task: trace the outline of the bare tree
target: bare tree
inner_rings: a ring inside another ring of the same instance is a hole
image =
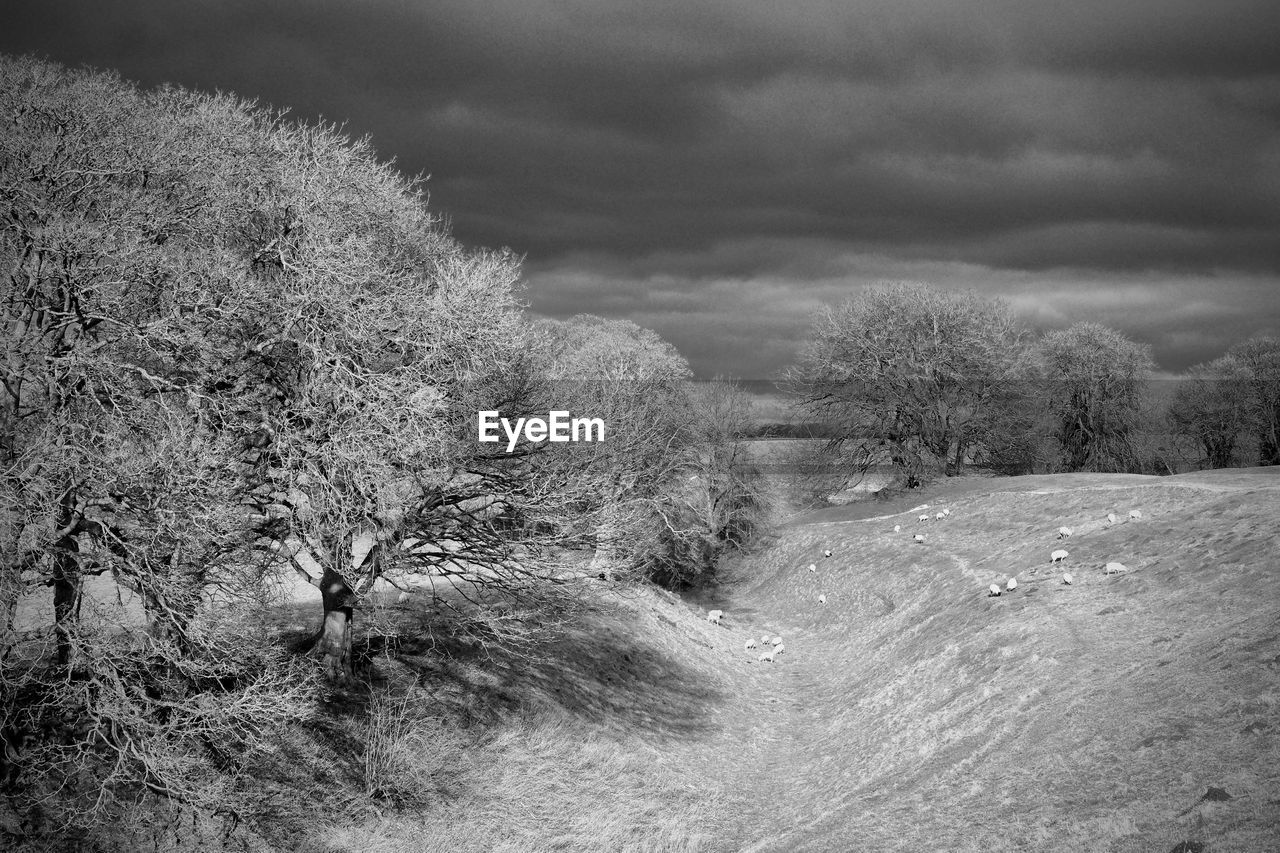
[[[911,488],[942,472],[956,473],[1001,417],[1005,398],[1020,387],[1014,382],[1023,335],[1007,306],[971,293],[949,293],[918,284],[890,284],[869,289],[843,305],[820,314],[787,382],[807,416],[828,425],[837,435],[829,446],[861,473],[872,465],[891,464],[901,482]]]
[[[1232,348],[1228,354],[1237,361],[1244,373],[1245,388],[1253,422],[1253,429],[1258,441],[1259,465],[1280,465],[1280,340],[1264,336],[1253,338]]]
[[[1137,471],[1142,466],[1136,440],[1146,413],[1145,382],[1153,365],[1149,346],[1132,341],[1115,331],[1095,323],[1082,323],[1046,335],[1041,344],[1048,389],[1048,405],[1053,417],[1065,468],[1071,471]]]
[[[208,803],[223,768],[277,723],[303,714],[310,675],[260,636],[251,619],[259,581],[287,557],[320,588],[323,604],[316,646],[330,679],[352,678],[352,618],[379,573],[403,567],[421,572],[459,559],[439,542],[452,536],[496,584],[518,588],[544,577],[509,509],[534,506],[539,490],[516,461],[486,459],[474,441],[475,396],[502,390],[487,378],[516,360],[523,332],[513,290],[520,261],[506,252],[466,252],[427,213],[418,186],[331,127],[297,126],[233,98],[166,89],[144,93],[109,74],[74,72],[32,59],[0,59],[0,253],[7,269],[0,286],[5,353],[0,370],[0,662],[6,690],[0,701],[0,732],[6,744],[4,776],[25,781],[28,802],[62,803],[57,821],[102,825],[126,799],[151,795]],[[80,619],[83,575],[108,572],[146,605],[147,632]],[[50,630],[14,631],[20,596],[51,585],[56,615]]]
[[[1248,372],[1234,356],[1228,355],[1191,368],[1186,379],[1179,383],[1169,410],[1170,420],[1177,432],[1191,441],[1197,448],[1200,466],[1211,468],[1231,467],[1239,463],[1238,450],[1242,435],[1254,426],[1254,409],[1250,401]]]

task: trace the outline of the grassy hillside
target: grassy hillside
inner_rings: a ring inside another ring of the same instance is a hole
[[[961,484],[939,492],[927,511],[951,508],[949,519],[919,523],[913,511],[887,517],[797,526],[757,563],[735,598],[768,603],[796,627],[778,681],[801,704],[779,766],[785,770],[784,800],[744,850],[841,850],[856,842],[877,850],[1168,850],[1183,840],[1207,842],[1210,850],[1273,850],[1280,847],[1280,538],[1280,470],[1249,470],[1155,478],[1099,475],[1061,475]],[[1047,559],[1057,547],[1066,547],[1075,584],[1067,587]],[[986,587],[1016,575],[1021,586],[1013,593],[991,598]],[[1209,788],[1226,790],[1231,800],[1202,800]],[[1107,561],[1125,563],[1128,573],[1104,575]],[[1065,544],[1055,538],[1060,524],[1075,528]],[[1142,510],[1142,521],[1123,522],[1130,508]],[[926,533],[922,546],[910,540],[916,530]],[[1123,521],[1108,528],[1110,510]],[[816,560],[818,573],[801,569]]]
[[[528,654],[514,655],[442,633],[426,645],[395,641],[382,650],[374,699],[382,724],[370,729],[357,708],[282,746],[297,767],[332,777],[265,833],[270,841],[317,851],[849,851],[1168,851],[1189,840],[1212,852],[1280,850],[1280,470],[1241,470],[1157,478],[1111,475],[1068,475],[953,482],[909,503],[849,506],[787,527],[772,544],[734,566],[728,582],[702,604],[726,609],[724,626],[707,624],[703,607],[650,590],[623,597],[604,592],[590,613]],[[744,641],[781,633],[788,649],[775,664],[759,663]],[[1065,546],[1075,583],[1066,587],[1048,553]],[[953,511],[945,521],[915,522],[917,503]],[[1017,574],[1019,589],[988,598],[987,586]],[[1104,575],[1107,561],[1123,562],[1128,572]],[[1075,531],[1064,544],[1054,537],[1064,523]],[[1143,511],[1141,521],[1123,521],[1131,507]]]

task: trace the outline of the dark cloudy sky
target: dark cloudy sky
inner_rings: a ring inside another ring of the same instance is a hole
[[[372,136],[380,153],[430,177],[431,202],[465,243],[509,247],[526,255],[527,298],[535,312],[557,317],[584,312],[631,319],[671,339],[703,376],[767,377],[789,361],[813,311],[876,281],[907,279],[1004,296],[1037,328],[1096,319],[1153,345],[1162,368],[1176,371],[1257,332],[1280,335],[1280,4],[1274,0],[331,0],[89,2],[0,2],[0,50],[110,68],[147,85],[168,81],[203,89],[226,89]]]

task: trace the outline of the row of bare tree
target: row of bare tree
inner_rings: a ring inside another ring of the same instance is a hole
[[[21,834],[33,820],[70,838],[118,818],[139,796],[225,807],[234,769],[277,725],[312,714],[317,672],[273,637],[262,589],[285,567],[318,587],[322,604],[314,644],[325,680],[342,684],[353,680],[354,619],[381,580],[409,589],[414,574],[449,583],[459,602],[495,591],[537,610],[565,607],[594,572],[566,572],[565,554],[595,555],[600,574],[616,579],[688,580],[748,537],[759,501],[736,441],[746,409],[730,388],[691,386],[687,364],[667,343],[633,324],[590,317],[530,323],[519,302],[520,259],[507,252],[464,250],[427,209],[419,186],[333,127],[301,125],[233,97],[166,88],[145,92],[109,74],[70,70],[39,60],[0,58],[0,304],[5,353],[0,372],[0,779],[6,794],[0,830]],[[511,419],[554,410],[605,420],[608,440],[597,443],[522,442],[514,451],[477,441],[477,411],[498,410]],[[142,628],[84,610],[84,581],[104,575],[143,602]],[[52,619],[18,625],[22,603],[52,589]]]
[[[1007,304],[969,292],[946,291],[919,284],[888,284],[870,289],[819,316],[786,382],[805,421],[820,425],[831,465],[853,477],[874,466],[891,465],[899,483],[909,488],[972,464],[1007,473],[1067,471],[1173,472],[1185,458],[1204,468],[1243,463],[1241,448],[1255,447],[1257,464],[1280,464],[1280,341],[1259,337],[1235,347],[1227,356],[1197,367],[1182,382],[1153,382],[1151,349],[1097,323],[1082,323],[1036,337],[1020,324]]]

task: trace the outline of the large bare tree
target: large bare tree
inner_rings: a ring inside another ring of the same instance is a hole
[[[808,419],[824,424],[832,437],[831,448],[856,471],[888,462],[903,485],[916,486],[940,472],[958,472],[967,457],[983,443],[1004,412],[1009,396],[1026,390],[1018,369],[1024,334],[1005,305],[970,292],[950,292],[915,283],[896,283],[868,288],[852,300],[819,313],[787,382]]]

